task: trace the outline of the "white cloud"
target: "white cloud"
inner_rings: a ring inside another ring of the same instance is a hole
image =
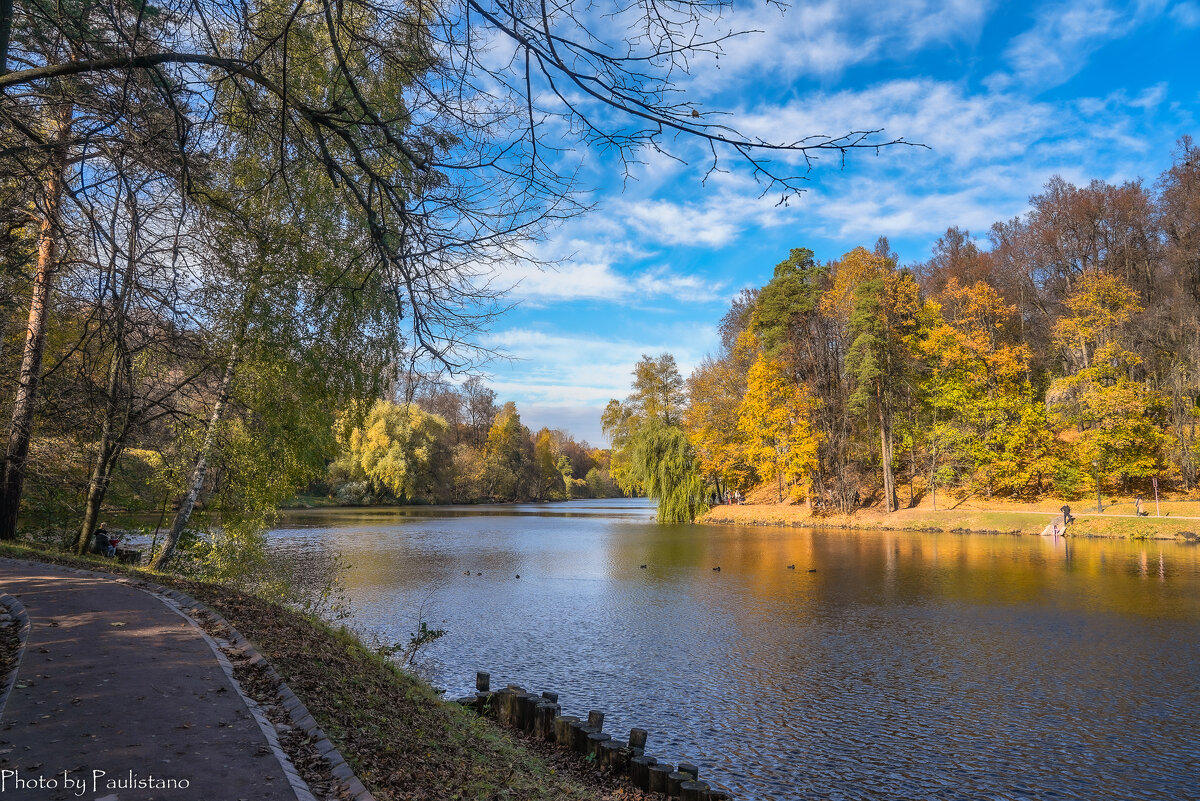
[[[666,352],[674,355],[682,376],[687,377],[707,352],[716,346],[717,336],[713,327],[681,326],[662,330],[652,337],[649,331],[636,341],[610,337],[590,337],[527,329],[510,329],[496,332],[489,337],[486,344],[511,355],[516,360],[511,369],[494,369],[491,384],[501,398],[515,400],[518,405],[591,407],[599,409],[611,398],[622,398],[628,394],[634,366],[643,355],[656,355]]]
[[[614,205],[614,212],[645,237],[657,242],[673,245],[693,245],[719,247],[726,245],[742,232],[734,218],[727,209],[714,206],[711,202],[704,206],[678,204],[663,200],[620,201]]]
[[[767,75],[773,83],[805,76],[829,79],[856,65],[901,59],[931,46],[975,42],[994,3],[987,0],[896,0],[883,4],[869,0],[828,0],[794,5],[783,10],[771,2],[742,7],[722,21],[722,31],[752,31],[756,33],[726,40],[721,59],[698,59],[692,85],[711,93]]]
[[[1126,36],[1139,26],[1162,12],[1165,4],[1162,0],[1144,0],[1120,6],[1101,0],[1075,1],[1043,7],[1029,30],[1013,39],[1005,53],[1013,72],[1011,78],[1023,84],[1046,87],[1060,84],[1070,79],[1086,65],[1090,55],[1112,40]],[[1007,77],[998,77],[993,86],[1001,86],[1008,82]]]
[[[1188,1],[1175,4],[1170,11],[1170,17],[1177,24],[1186,28],[1193,28],[1200,27],[1200,4]]]
[[[709,281],[699,276],[678,274],[665,267],[656,267],[624,274],[619,272],[609,263],[590,261],[567,261],[556,265],[540,266],[530,262],[509,265],[497,275],[496,284],[511,286],[510,296],[534,304],[558,301],[608,301],[626,305],[640,305],[660,298],[680,302],[709,302],[725,296],[723,284]]]
[[[1033,100],[1016,91],[974,92],[966,82],[909,79],[883,82],[862,90],[815,93],[782,106],[761,106],[740,112],[733,118],[736,127],[771,141],[794,139],[806,132],[883,127],[886,136],[902,135],[929,148],[886,148],[876,159],[870,151],[849,154],[846,170],[814,170],[811,190],[801,201],[808,231],[838,240],[872,238],[879,235],[928,239],[954,224],[982,232],[994,222],[1023,212],[1028,200],[1054,173],[1084,183],[1089,179],[1121,180],[1138,174],[1139,166],[1152,153],[1169,149],[1172,125],[1163,126],[1168,86],[1160,83],[1135,92],[1118,91],[1104,97],[1057,102]],[[796,216],[779,213],[751,217],[757,186],[733,177],[721,186],[721,202],[740,217],[746,230]]]

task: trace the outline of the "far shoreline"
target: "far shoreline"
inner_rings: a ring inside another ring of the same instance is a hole
[[[1046,527],[1062,516],[1054,507],[1062,502],[1049,501],[1035,504],[974,505],[934,510],[929,503],[889,513],[870,508],[848,513],[814,514],[804,506],[784,504],[742,504],[715,506],[695,520],[697,524],[743,526],[769,526],[926,533],[1041,535]],[[1164,502],[1161,506],[1167,514],[1155,516],[1153,503],[1149,504],[1150,516],[1134,516],[1134,503],[1117,501],[1108,506],[1119,511],[1098,513],[1081,507],[1071,507],[1075,520],[1062,535],[1073,537],[1181,541],[1197,541],[1200,530],[1200,502]],[[1125,506],[1129,514],[1121,514]]]

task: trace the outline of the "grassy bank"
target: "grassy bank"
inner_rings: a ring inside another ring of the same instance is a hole
[[[813,514],[803,505],[761,503],[717,506],[698,519],[699,523],[742,525],[768,525],[889,530],[1040,534],[1065,502],[1052,499],[1029,504],[969,500],[955,503],[951,498],[936,510],[928,499],[914,507],[888,514],[876,509],[863,509],[851,514]],[[1200,532],[1200,501],[1165,501],[1160,504],[1162,516],[1156,516],[1153,500],[1142,506],[1151,516],[1136,517],[1134,501],[1127,499],[1105,499],[1104,513],[1096,514],[1095,503],[1070,502],[1076,521],[1067,532],[1073,536],[1162,539],[1191,538]]]
[[[215,609],[257,647],[305,705],[369,790],[381,801],[405,799],[609,799],[642,799],[639,792],[613,783],[583,765],[523,739],[440,699],[429,685],[400,670],[364,646],[352,633],[228,587],[114,565],[111,561],[73,556],[17,544],[0,543],[1,555],[137,576],[182,590]]]

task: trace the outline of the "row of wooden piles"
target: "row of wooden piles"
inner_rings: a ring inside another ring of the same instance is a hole
[[[586,719],[562,715],[557,693],[547,692],[535,695],[513,684],[496,691],[490,691],[490,674],[479,671],[476,680],[477,693],[457,699],[458,703],[496,720],[501,724],[527,733],[536,739],[552,742],[590,762],[603,771],[628,778],[636,787],[682,801],[727,801],[731,797],[724,791],[711,788],[708,783],[699,780],[697,766],[687,763],[672,766],[645,754],[647,730],[631,728],[627,742],[622,742],[603,732],[604,712],[591,710]]]

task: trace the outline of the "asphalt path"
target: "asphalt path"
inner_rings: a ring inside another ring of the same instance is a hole
[[[97,801],[296,801],[297,797],[257,720],[199,629],[157,597],[115,581],[53,566],[0,558],[0,592],[15,596],[27,610],[31,626],[13,689],[0,719],[0,801],[57,801],[64,798]]]

